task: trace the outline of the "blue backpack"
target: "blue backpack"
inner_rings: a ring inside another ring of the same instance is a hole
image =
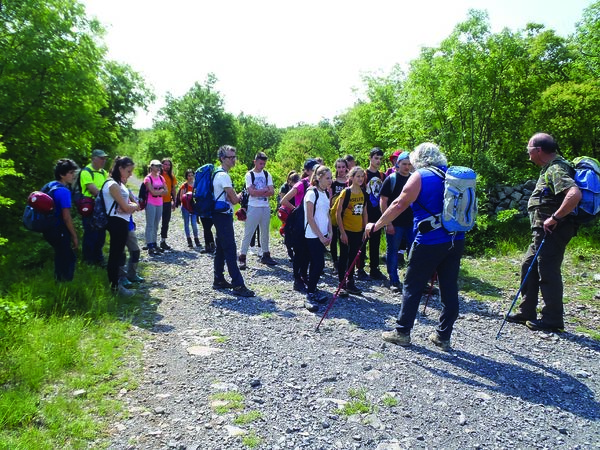
[[[433,173],[444,179],[444,185],[443,208],[440,214],[434,215],[419,203],[421,207],[431,214],[435,221],[443,227],[450,234],[469,231],[474,227],[477,215],[476,182],[476,173],[470,168],[459,166],[450,166],[445,173],[440,169],[436,167],[428,167]],[[433,225],[433,229],[440,226]]]
[[[225,194],[224,190],[215,200],[214,193],[214,179],[216,174],[223,171],[222,167],[215,168],[214,164],[205,164],[197,169],[195,173],[195,178],[193,192],[193,201],[194,213],[200,217],[205,218],[211,218],[214,212],[224,212],[231,208],[225,200],[219,200]]]
[[[580,224],[587,223],[593,221],[600,212],[600,164],[598,160],[590,157],[577,157],[573,162],[575,169],[575,174],[574,179],[582,194],[582,198],[574,212],[576,216],[575,221]]]

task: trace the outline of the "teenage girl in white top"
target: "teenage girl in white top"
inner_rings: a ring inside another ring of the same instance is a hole
[[[332,172],[325,166],[318,166],[314,172],[311,181],[311,186],[304,197],[305,219],[305,240],[309,258],[309,271],[307,287],[307,297],[304,306],[313,313],[319,309],[316,303],[324,303],[328,296],[317,293],[317,285],[325,264],[324,257],[326,248],[331,242],[332,226],[329,214],[329,200],[328,191],[332,183]]]
[[[129,227],[130,215],[134,212],[139,211],[139,206],[137,203],[130,201],[129,189],[126,186],[127,179],[132,175],[134,164],[133,160],[128,157],[116,157],[113,166],[111,170],[110,177],[104,185],[102,192],[108,217],[108,224],[107,229],[110,234],[110,243],[109,256],[107,268],[108,276],[113,292],[119,292],[125,295],[134,295],[131,291],[124,289],[119,290],[119,266],[125,247],[129,231]]]

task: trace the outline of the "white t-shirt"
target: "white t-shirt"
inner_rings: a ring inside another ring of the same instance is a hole
[[[109,217],[118,217],[123,219],[129,222],[131,213],[122,212],[118,206],[118,203],[111,209],[115,200],[112,195],[110,191],[110,187],[114,185],[118,185],[120,190],[120,195],[128,204],[129,200],[129,191],[127,187],[123,184],[117,184],[115,180],[109,179],[105,184],[103,190],[103,197],[105,205],[106,211]]]
[[[314,216],[317,227],[323,235],[327,235],[329,227],[330,216],[329,213],[330,202],[326,192],[319,190],[319,194],[316,206],[314,209]],[[316,196],[314,188],[309,188],[304,198],[305,218],[304,224],[305,226],[305,238],[318,238],[308,223],[308,212],[307,203],[313,203],[314,206]]]
[[[233,188],[231,178],[227,172],[223,170],[216,172],[213,183],[214,191],[214,196],[217,202],[225,202],[229,204],[229,210],[222,212],[228,214],[233,214],[233,205],[229,201],[227,195],[225,191],[226,188]]]
[[[245,177],[246,187],[249,188],[252,184],[252,176],[250,172],[254,172],[254,188],[258,190],[262,190],[269,186],[273,186],[272,178],[270,172],[268,175],[268,180],[267,180],[263,169],[262,171],[258,173],[251,171],[247,172]],[[268,197],[257,197],[250,195],[249,197],[248,206],[257,207],[269,207]]]

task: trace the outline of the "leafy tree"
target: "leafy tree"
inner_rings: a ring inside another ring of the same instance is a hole
[[[166,106],[159,111],[159,120],[154,127],[159,130],[166,130],[172,133],[176,148],[171,156],[178,161],[186,163],[192,167],[196,167],[207,162],[212,162],[215,158],[218,147],[225,144],[235,145],[236,139],[235,118],[224,110],[223,101],[219,92],[213,88],[217,80],[213,74],[209,74],[204,85],[197,83],[185,94],[180,99],[168,94],[166,100]]]
[[[582,19],[577,25],[574,40],[575,50],[578,54],[578,65],[586,72],[596,78],[600,78],[600,2],[596,1],[584,10]]]
[[[327,129],[318,126],[308,125],[302,125],[287,129],[283,136],[276,153],[276,158],[286,170],[298,170],[302,169],[305,160],[309,158],[320,157],[329,165],[338,157],[339,152],[334,145],[334,139]]]
[[[269,151],[277,146],[281,140],[283,132],[275,126],[267,123],[265,119],[255,117],[241,113],[237,118],[237,140],[236,144],[238,161],[250,167],[255,156],[258,151],[265,151],[268,156],[274,156],[274,152]]]

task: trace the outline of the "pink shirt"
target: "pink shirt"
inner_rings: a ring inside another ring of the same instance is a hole
[[[156,177],[154,177],[150,174],[144,178],[144,183],[149,182],[155,190],[160,188],[165,185],[165,184],[160,175]],[[157,206],[163,206],[163,200],[162,195],[158,196],[153,196],[148,190],[147,204]]]

